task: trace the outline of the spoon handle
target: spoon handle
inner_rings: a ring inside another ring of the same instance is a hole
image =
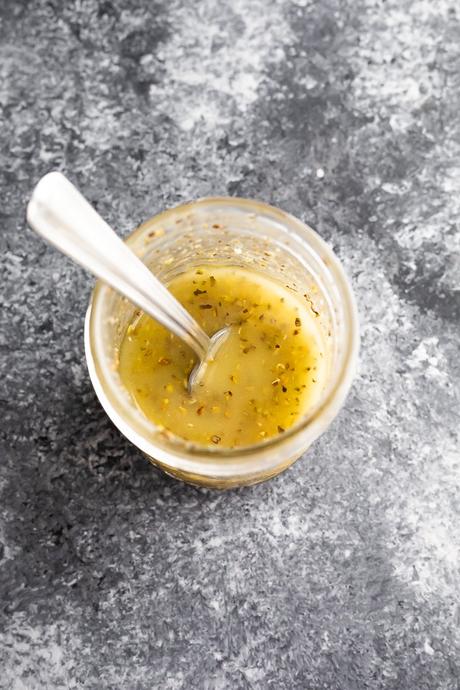
[[[125,244],[72,184],[60,172],[51,172],[44,176],[35,188],[27,208],[27,222],[34,230],[57,248],[110,286],[182,339],[203,359],[210,345],[210,340],[194,319],[142,262]]]

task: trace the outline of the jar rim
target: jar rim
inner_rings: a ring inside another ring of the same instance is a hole
[[[268,458],[270,451],[286,450],[288,455],[293,451],[295,439],[306,432],[310,432],[312,442],[322,433],[339,411],[349,391],[355,372],[359,346],[359,331],[357,307],[350,283],[338,258],[326,242],[309,226],[290,214],[265,202],[237,197],[205,197],[164,210],[137,226],[125,239],[128,245],[134,244],[152,223],[161,224],[173,217],[203,207],[211,209],[215,207],[242,208],[250,213],[267,215],[292,231],[297,239],[307,241],[309,246],[326,265],[338,290],[343,307],[346,333],[341,369],[337,374],[325,397],[316,408],[281,435],[272,437],[252,445],[236,448],[207,447],[189,443],[177,436],[167,448],[145,434],[128,420],[129,410],[123,416],[118,409],[125,406],[119,399],[114,401],[111,395],[108,366],[98,355],[98,329],[102,325],[96,321],[100,306],[111,289],[101,281],[97,281],[92,294],[85,322],[85,349],[89,373],[98,398],[108,415],[123,434],[146,454],[170,465],[176,469],[208,475],[212,466],[212,475],[230,476],[254,472],[254,466],[249,466],[249,458],[258,458],[256,467],[257,471],[270,469],[279,463],[279,455],[276,462]],[[144,427],[152,432],[157,426],[144,416]]]

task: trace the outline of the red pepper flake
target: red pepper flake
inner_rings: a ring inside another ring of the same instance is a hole
[[[204,409],[204,405],[203,405],[199,407],[196,412],[197,412],[197,415],[201,416],[202,414]]]
[[[287,391],[287,387],[283,385],[282,388],[283,393],[286,393]]]
[[[197,288],[198,289],[194,290],[193,294],[196,296],[203,294],[206,294],[207,291],[205,290],[201,290]]]
[[[211,438],[211,441],[215,444],[219,444],[221,440],[221,437],[217,435],[213,435]]]
[[[204,310],[207,309],[211,309],[213,308],[211,304],[203,304],[199,305],[199,308]]]
[[[281,433],[285,432],[285,430],[282,426],[278,425],[278,432]]]
[[[243,349],[243,353],[246,354],[250,351],[256,349],[255,345],[249,345]]]
[[[296,327],[300,327],[301,326],[301,322],[300,318],[297,317],[295,320],[295,325]]]

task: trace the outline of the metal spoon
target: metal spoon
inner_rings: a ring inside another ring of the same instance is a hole
[[[198,356],[199,362],[190,375],[188,385],[189,390],[200,381],[207,363],[214,358],[217,349],[228,333],[228,328],[221,329],[210,338],[178,301],[116,234],[73,185],[60,172],[51,172],[43,177],[37,184],[27,207],[27,220],[30,227],[61,251],[109,285],[150,316],[158,321],[189,345]]]

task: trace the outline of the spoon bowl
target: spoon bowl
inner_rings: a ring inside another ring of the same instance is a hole
[[[215,333],[209,340],[209,347],[205,357],[199,361],[191,371],[188,381],[188,392],[192,393],[193,388],[201,383],[206,371],[208,364],[214,360],[217,352],[228,337],[230,331],[230,327],[224,327]]]

